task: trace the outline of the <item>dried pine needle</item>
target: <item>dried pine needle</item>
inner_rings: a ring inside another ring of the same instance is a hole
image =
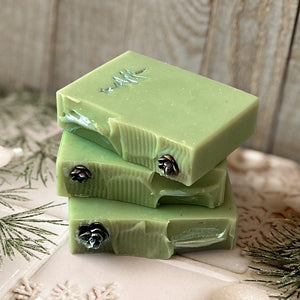
[[[268,286],[279,289],[281,293],[277,298],[282,299],[300,299],[300,218],[296,218],[292,220],[283,220],[284,224],[280,227],[276,227],[266,239],[256,247],[252,247],[248,253],[252,258],[252,265],[250,266],[261,278],[253,281],[265,284]]]

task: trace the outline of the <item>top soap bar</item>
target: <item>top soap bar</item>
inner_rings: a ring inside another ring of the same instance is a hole
[[[258,98],[236,89],[134,52],[128,51],[63,88],[57,92],[58,124],[66,130],[76,133],[83,129],[90,129],[95,134],[87,134],[86,137],[119,154],[123,159],[133,163],[142,165],[167,177],[189,186],[222,161],[231,152],[247,139],[254,132],[258,105]]]

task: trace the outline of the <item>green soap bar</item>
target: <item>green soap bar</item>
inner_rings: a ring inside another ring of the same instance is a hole
[[[124,160],[144,166],[162,175],[189,186],[195,182],[224,159],[231,152],[245,141],[254,131],[257,113],[258,101],[257,97],[231,87],[142,55],[128,51],[77,80],[57,92],[58,124],[69,131],[80,134],[119,154]],[[93,131],[98,135],[82,133],[81,128]]]
[[[129,255],[165,259],[169,258],[175,253],[195,251],[202,249],[230,249],[235,246],[237,217],[237,211],[230,184],[228,179],[226,186],[224,205],[214,209],[199,206],[183,205],[162,205],[155,209],[122,202],[95,198],[69,198],[70,251],[74,253],[95,252],[113,252],[119,255]]]
[[[222,204],[224,200],[224,195],[226,176],[226,162],[224,161],[205,175],[191,186],[186,186],[181,183],[170,180],[144,167],[124,161],[121,157],[116,154],[85,139],[68,132],[64,131],[59,149],[57,161],[57,189],[58,195],[70,197],[74,196],[87,197],[94,197],[124,201],[155,208],[158,204],[167,203],[172,204],[176,203],[202,205],[213,208]]]

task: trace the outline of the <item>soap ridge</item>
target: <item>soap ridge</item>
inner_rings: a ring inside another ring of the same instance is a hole
[[[219,206],[223,203],[224,197],[226,174],[226,160],[221,163],[190,187],[185,186],[179,182],[171,181],[144,167],[124,161],[116,154],[99,146],[94,143],[66,131],[63,133],[57,159],[57,195],[66,197],[79,196],[83,198],[90,197],[95,197],[129,202],[154,208],[161,204],[186,204],[203,205],[212,208]],[[83,183],[73,179],[70,174],[77,165],[82,165],[87,168],[92,176]]]
[[[78,198],[69,198],[70,223],[70,249],[72,253],[103,252],[113,252],[118,255],[127,255],[140,256],[151,258],[167,259],[176,253],[212,249],[231,249],[235,246],[237,225],[237,212],[235,202],[232,193],[229,178],[226,179],[226,191],[224,204],[220,207],[213,209],[198,206],[180,205],[163,205],[156,209],[153,209],[122,202],[99,199],[88,198],[86,203]],[[109,239],[104,242],[102,246],[97,249],[89,249],[79,242],[76,236],[80,227],[88,224],[92,224],[93,222],[102,224],[109,232]]]

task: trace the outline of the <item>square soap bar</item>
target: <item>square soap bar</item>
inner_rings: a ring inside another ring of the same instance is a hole
[[[64,131],[61,141],[57,159],[57,189],[58,195],[70,197],[76,196],[81,197],[93,197],[117,200],[129,202],[154,208],[159,204],[167,203],[172,204],[176,203],[202,205],[213,208],[222,204],[224,200],[225,185],[227,172],[226,167],[226,162],[224,161],[210,171],[191,186],[186,186],[181,183],[170,180],[144,167],[124,161],[120,156],[88,140],[68,132]]]
[[[224,159],[231,152],[245,141],[254,131],[257,113],[258,101],[257,97],[236,89],[209,79],[139,54],[128,51],[77,80],[57,92],[58,124],[63,128],[74,133],[80,133],[103,146],[115,152],[127,161],[144,166],[164,176],[189,186],[195,182]],[[94,131],[90,134],[82,133],[82,129]]]
[[[175,253],[195,251],[202,249],[230,249],[234,247],[236,238],[237,215],[236,206],[232,194],[229,180],[227,180],[224,204],[218,208],[212,209],[199,206],[183,205],[162,205],[155,209],[117,201],[92,198],[69,198],[69,207],[70,252],[74,253],[97,252],[113,252],[119,255],[128,255],[164,259],[170,258]]]

